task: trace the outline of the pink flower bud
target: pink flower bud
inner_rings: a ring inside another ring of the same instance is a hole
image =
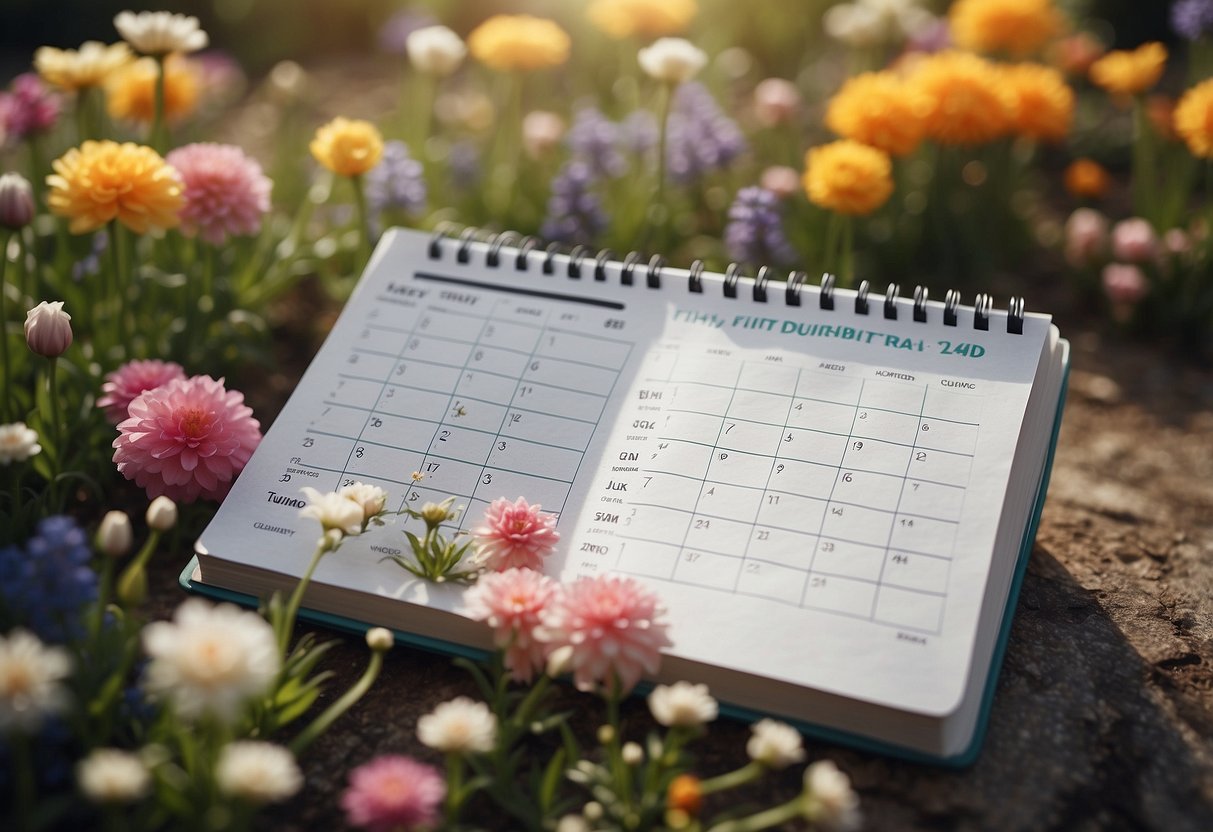
[[[1088,265],[1101,254],[1106,245],[1108,232],[1108,222],[1105,216],[1094,209],[1080,208],[1070,216],[1065,225],[1065,256],[1068,263],[1077,269]]]
[[[1172,228],[1163,234],[1163,245],[1167,252],[1176,256],[1185,254],[1189,252],[1191,248],[1191,241],[1187,232],[1180,228]]]
[[[536,110],[525,115],[522,125],[522,139],[524,148],[528,156],[533,159],[539,159],[546,155],[558,145],[565,132],[565,122],[560,116],[552,112]]]
[[[1150,288],[1148,279],[1139,267],[1131,264],[1111,263],[1104,267],[1102,274],[1102,283],[1105,293],[1114,305],[1129,306],[1135,305],[1148,293]]]
[[[760,178],[760,186],[764,189],[770,191],[779,199],[786,199],[798,193],[801,188],[801,176],[795,169],[785,166],[770,166],[763,171]]]
[[[801,96],[796,86],[790,81],[779,78],[769,78],[759,83],[754,91],[754,113],[759,122],[764,126],[771,127],[789,122],[797,113],[801,103]]]
[[[50,358],[59,357],[73,342],[73,335],[70,323],[70,315],[63,311],[63,301],[48,302],[44,301],[28,311],[24,329],[28,346],[34,353]]]
[[[1152,260],[1158,255],[1158,237],[1152,226],[1147,220],[1140,218],[1132,218],[1120,222],[1113,228],[1111,240],[1113,255],[1120,260],[1135,263],[1140,263]]]
[[[33,219],[35,209],[31,185],[24,177],[16,173],[5,173],[0,178],[0,226],[12,230],[18,230],[28,225]]]

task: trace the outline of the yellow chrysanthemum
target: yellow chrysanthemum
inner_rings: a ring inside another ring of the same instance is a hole
[[[1016,134],[1039,141],[1056,142],[1064,139],[1072,124],[1075,102],[1074,93],[1058,70],[1040,64],[1025,63],[1004,67],[1002,71],[1005,84],[1010,94],[1012,129]]]
[[[571,43],[568,34],[553,21],[528,15],[497,15],[488,19],[471,32],[467,40],[468,49],[479,61],[496,70],[504,71],[541,69],[562,64],[568,59]]]
[[[1071,163],[1066,169],[1063,175],[1063,183],[1067,191],[1073,196],[1080,199],[1089,198],[1100,198],[1106,193],[1110,184],[1110,177],[1106,169],[1093,160],[1085,158],[1080,158]]]
[[[810,149],[806,156],[806,167],[803,182],[809,200],[819,206],[845,215],[868,215],[885,203],[893,191],[891,156],[883,151],[849,139],[843,139]]]
[[[1035,52],[1065,29],[1065,19],[1049,0],[957,0],[949,11],[950,30],[954,42],[961,47],[987,53],[1005,52],[1019,57]]]
[[[974,145],[990,141],[1004,135],[1011,125],[1011,101],[998,70],[993,64],[971,53],[950,51],[938,53],[921,60],[910,77],[909,82],[925,100],[923,120],[925,135],[947,145]]]
[[[370,122],[363,120],[353,120],[339,117],[318,129],[309,146],[312,155],[325,167],[337,174],[352,177],[362,175],[376,166],[383,155],[383,140],[380,131]]]
[[[903,156],[915,151],[922,138],[925,101],[916,89],[891,72],[862,73],[849,79],[829,101],[825,117],[825,124],[839,135],[880,149],[892,155]]]
[[[139,234],[175,227],[179,221],[178,214],[184,202],[183,189],[178,172],[150,147],[106,140],[85,142],[52,163],[53,173],[46,178],[50,191],[47,202],[53,214],[70,219],[69,230],[77,234],[90,232],[115,219]]]
[[[653,38],[684,32],[698,11],[697,0],[664,0],[657,2],[650,0],[593,0],[587,10],[587,16],[593,24],[611,37],[619,39],[630,37]]]
[[[106,83],[107,109],[112,118],[151,123],[155,114],[155,88],[158,69],[155,58],[141,58],[112,74]],[[197,107],[201,82],[201,73],[196,63],[179,55],[170,55],[164,61],[164,116],[170,121],[178,121],[191,115]]]
[[[35,69],[44,81],[67,91],[72,91],[95,87],[104,83],[112,73],[130,63],[134,57],[128,45],[124,42],[107,45],[97,41],[87,41],[78,50],[62,49],[46,46],[36,49],[34,60]]]
[[[1174,111],[1173,122],[1175,130],[1187,145],[1194,157],[1213,158],[1213,79],[1198,84],[1185,92]]]
[[[1149,42],[1133,50],[1117,50],[1110,52],[1092,64],[1089,71],[1089,77],[1092,82],[1110,93],[1122,95],[1133,95],[1143,92],[1156,84],[1163,74],[1167,58],[1167,49],[1160,42]]]

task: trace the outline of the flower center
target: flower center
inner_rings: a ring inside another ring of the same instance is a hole
[[[208,412],[198,408],[192,408],[183,412],[180,418],[180,430],[185,438],[195,440],[203,438],[209,431],[212,421]]]
[[[3,693],[5,698],[13,700],[31,693],[34,687],[33,676],[28,667],[17,662],[8,667],[4,678],[0,680],[0,689]]]

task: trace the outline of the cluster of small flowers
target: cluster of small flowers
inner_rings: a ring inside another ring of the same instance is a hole
[[[24,73],[14,78],[7,92],[0,92],[0,147],[7,143],[14,143],[35,134],[44,133],[54,127],[61,111],[61,97],[46,87],[36,73]]]
[[[377,236],[381,229],[383,212],[398,211],[410,216],[420,215],[426,209],[427,191],[424,175],[424,169],[420,162],[413,158],[404,142],[393,140],[385,143],[381,162],[367,174],[365,183],[372,233]]]
[[[768,263],[774,265],[786,265],[795,261],[797,256],[784,233],[777,196],[772,192],[760,187],[748,187],[740,190],[728,212],[728,223],[725,228],[724,241],[730,258],[743,263]]]
[[[690,82],[678,86],[668,124],[667,164],[672,181],[684,184],[694,182],[711,173],[725,169],[747,150],[747,142],[740,128],[734,120],[725,114],[709,91],[700,83]]]
[[[585,106],[578,110],[565,137],[572,161],[584,163],[594,178],[617,178],[627,171],[627,162],[620,150],[622,129],[620,125],[612,121],[595,107]]]
[[[590,165],[580,161],[571,161],[566,163],[552,180],[546,215],[541,228],[541,234],[548,239],[569,244],[591,244],[607,226],[608,218],[600,197],[592,189],[596,180]]]
[[[98,577],[89,565],[92,555],[85,533],[72,518],[65,516],[50,516],[39,521],[35,535],[26,541],[24,548],[12,544],[0,549],[0,614],[9,626],[19,623],[33,631],[44,642],[62,643],[79,636],[83,625],[79,611],[98,597]]]

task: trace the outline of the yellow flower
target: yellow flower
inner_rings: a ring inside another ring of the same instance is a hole
[[[339,117],[318,129],[309,147],[313,156],[328,169],[340,175],[354,177],[365,173],[377,165],[383,153],[383,139],[378,129],[370,122],[363,120],[353,120]]]
[[[973,54],[951,51],[938,53],[921,60],[908,81],[925,99],[924,126],[926,135],[946,145],[972,145],[987,142],[1004,135],[1010,127],[1011,101],[1000,74],[993,64]]]
[[[826,125],[839,135],[880,149],[892,155],[904,156],[916,149],[923,135],[923,117],[925,101],[916,89],[891,72],[863,73],[848,80],[828,103],[825,119]]]
[[[1039,141],[1058,142],[1064,139],[1071,125],[1075,103],[1074,93],[1058,70],[1040,64],[1024,63],[1003,67],[1002,74],[1011,99],[1012,130],[1019,135]]]
[[[1187,145],[1193,155],[1205,158],[1213,158],[1213,79],[1198,84],[1184,93],[1175,109],[1173,118],[1174,128]]]
[[[184,202],[182,184],[178,173],[150,147],[106,140],[85,142],[52,163],[54,173],[47,177],[49,207],[54,214],[68,218],[70,231],[77,234],[90,232],[115,219],[139,234],[175,227],[179,221],[178,213]]]
[[[1089,77],[1092,82],[1110,93],[1122,95],[1134,95],[1145,91],[1157,83],[1164,71],[1167,57],[1167,49],[1160,42],[1149,42],[1133,50],[1116,50],[1095,61],[1090,67]]]
[[[107,109],[112,118],[151,123],[155,114],[155,87],[158,68],[154,58],[141,58],[111,75],[106,83]],[[200,87],[200,72],[196,63],[179,55],[169,55],[164,62],[164,101],[166,118],[172,122],[192,115],[198,103]]]
[[[1066,21],[1050,0],[957,0],[949,11],[950,30],[954,42],[961,47],[987,53],[1003,52],[1022,57],[1038,50],[1050,40],[1061,33]]]
[[[587,15],[592,23],[611,37],[619,39],[636,36],[647,39],[684,32],[698,12],[696,0],[614,0],[593,0],[587,10]]]
[[[803,182],[809,200],[818,206],[847,215],[868,215],[885,203],[893,191],[891,158],[885,152],[849,139],[844,139],[810,149],[806,156],[806,169]]]
[[[133,53],[124,41],[107,46],[99,41],[87,41],[77,50],[65,49],[43,46],[36,50],[34,58],[34,67],[45,82],[68,91],[72,91],[99,86],[115,71],[129,64],[133,59]]]
[[[1063,175],[1063,182],[1066,189],[1071,195],[1077,198],[1099,198],[1105,194],[1110,184],[1110,176],[1104,168],[1093,160],[1086,158],[1080,158],[1071,163],[1066,169]]]
[[[471,32],[467,41],[468,48],[476,58],[493,69],[504,71],[537,69],[561,65],[568,59],[571,43],[569,35],[553,21],[528,15],[497,15],[488,19]]]

